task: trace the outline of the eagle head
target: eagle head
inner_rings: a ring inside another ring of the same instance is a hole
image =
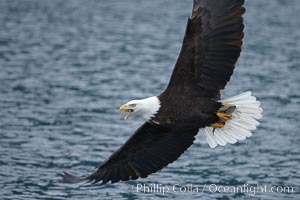
[[[119,112],[122,113],[125,111],[128,111],[124,118],[126,120],[130,117],[135,113],[142,115],[146,120],[148,120],[155,116],[155,114],[159,111],[160,105],[160,101],[158,97],[156,96],[152,96],[154,97],[149,97],[144,99],[136,100],[129,101],[128,103],[124,104],[119,108]]]

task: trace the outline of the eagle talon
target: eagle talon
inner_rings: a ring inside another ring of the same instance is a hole
[[[228,120],[232,119],[232,115],[231,114],[227,114],[222,112],[219,112],[216,114],[220,119],[221,120],[224,122],[228,121]]]
[[[216,129],[217,128],[213,128],[213,136],[214,134],[214,133]]]
[[[215,129],[216,128],[223,128],[225,126],[225,122],[217,122],[209,125]]]

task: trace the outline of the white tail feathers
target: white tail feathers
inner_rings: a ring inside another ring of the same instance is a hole
[[[263,110],[260,106],[260,102],[256,100],[256,97],[252,96],[250,90],[241,94],[219,101],[225,106],[227,105],[232,106],[236,106],[235,110],[232,114],[232,119],[226,122],[224,128],[216,128],[215,131],[213,127],[205,127],[203,131],[207,141],[210,147],[213,148],[217,147],[218,145],[223,146],[228,143],[233,144],[239,140],[243,140],[247,138],[252,136],[251,131],[256,129],[259,124],[257,120],[262,118],[262,114]]]

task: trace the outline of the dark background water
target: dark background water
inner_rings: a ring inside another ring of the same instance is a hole
[[[206,189],[203,193],[196,193],[140,194],[128,188],[137,184],[187,185],[206,186],[211,184],[236,186],[245,184],[276,185],[294,185],[294,193],[261,193],[254,196],[266,199],[300,199],[299,110],[300,94],[299,90],[300,40],[300,2],[296,0],[250,0],[246,2],[247,12],[245,16],[246,33],[244,48],[231,82],[222,94],[227,97],[249,90],[260,99],[264,110],[264,117],[258,130],[254,132],[253,137],[237,144],[211,150],[206,143],[202,134],[199,134],[195,143],[180,159],[163,170],[144,179],[127,183],[120,183],[103,187],[64,183],[57,174],[65,170],[81,175],[90,173],[97,164],[108,156],[125,141],[144,120],[137,117],[125,122],[117,112],[120,105],[130,100],[158,94],[162,91],[167,83],[180,48],[187,19],[191,12],[192,0],[153,0],[149,1],[131,0],[116,1],[42,0],[0,0],[0,199],[153,199],[162,197],[176,199],[189,198],[208,199],[212,198],[227,199],[253,198],[249,193],[212,193]]]

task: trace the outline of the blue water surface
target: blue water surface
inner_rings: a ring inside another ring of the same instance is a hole
[[[210,149],[202,134],[198,135],[195,144],[178,160],[161,171],[146,178],[125,183],[109,184],[101,188],[97,185],[64,183],[57,174],[65,170],[81,175],[91,173],[96,165],[107,157],[124,142],[143,121],[139,116],[125,122],[118,112],[118,107],[130,100],[159,94],[166,85],[180,49],[187,19],[191,12],[192,0],[153,0],[149,1],[131,0],[91,0],[87,1],[73,0],[0,0],[0,199],[22,200],[27,199],[78,199],[82,200],[101,199],[249,199],[256,197],[263,199],[300,199],[299,151],[300,135],[299,114],[300,92],[299,82],[300,48],[300,2],[296,0],[246,0],[245,37],[243,51],[231,80],[222,96],[227,97],[249,90],[261,101],[264,109],[264,116],[259,127],[251,138],[234,145],[228,145],[222,148]],[[273,186],[294,186],[294,191],[289,193],[285,192],[218,192],[214,193],[208,189],[213,184],[220,186],[238,186],[246,184],[250,186],[265,185],[269,188]],[[159,192],[144,193],[136,190],[137,184],[166,186],[170,188],[176,184],[183,186],[190,184],[200,188],[205,187],[203,191],[174,191],[163,194]]]

